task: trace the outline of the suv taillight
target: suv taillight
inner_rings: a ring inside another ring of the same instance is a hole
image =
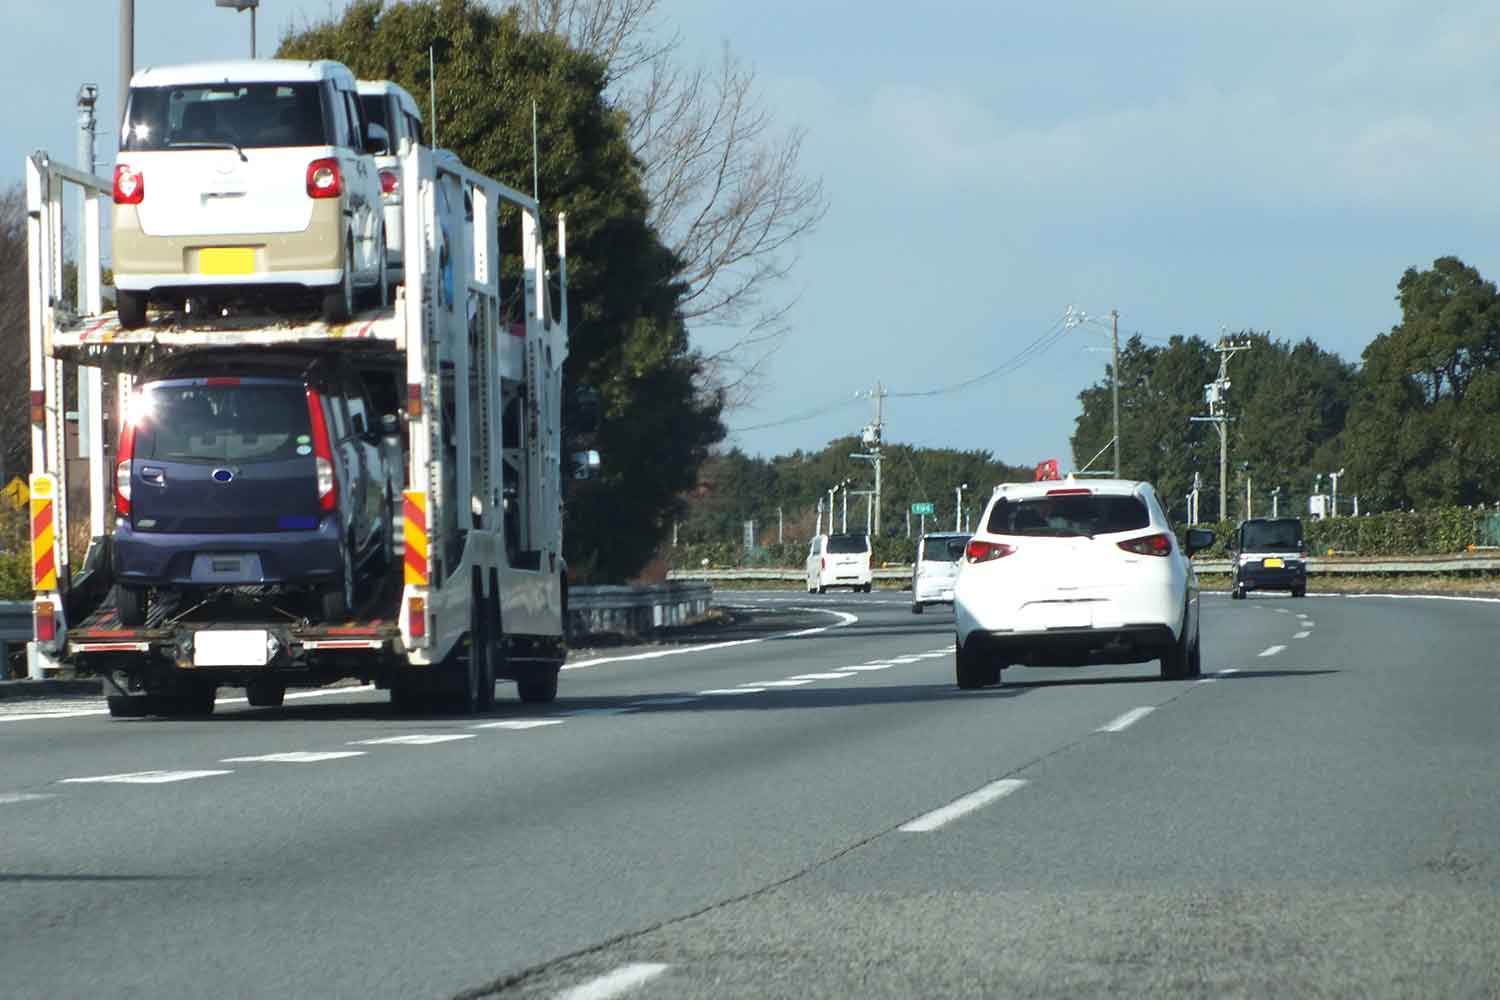
[[[334,511],[337,503],[337,492],[332,450],[320,393],[309,386],[306,392],[313,444],[319,505],[323,511]]]
[[[329,157],[315,160],[308,165],[306,176],[306,188],[308,196],[315,199],[335,198],[340,196],[342,192],[341,174],[338,159]]]
[[[1118,547],[1134,554],[1164,557],[1169,555],[1173,549],[1171,534],[1159,533],[1151,535],[1119,542]]]
[[[126,164],[116,164],[113,181],[113,200],[115,204],[131,205],[140,204],[144,197],[144,178],[142,173],[134,170]]]
[[[382,194],[387,195],[393,195],[398,193],[400,184],[399,177],[393,170],[381,170],[379,174],[381,186]]]
[[[135,432],[135,423],[126,423],[121,431],[117,455],[115,494],[114,502],[117,516],[128,518],[131,512],[131,470]]]
[[[971,540],[966,547],[965,552],[966,559],[970,564],[981,563],[995,560],[1012,554],[1016,551],[1015,547],[1008,544],[979,540]]]

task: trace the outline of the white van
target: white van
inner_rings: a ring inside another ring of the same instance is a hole
[[[413,144],[426,144],[419,106],[410,93],[393,81],[358,81],[359,100],[371,135],[371,148],[379,174],[386,233],[388,281],[396,284],[404,280],[402,193],[400,189],[399,157],[405,154]]]
[[[822,534],[812,538],[806,564],[808,592],[820,594],[833,587],[848,587],[856,591],[870,592],[872,587],[871,546],[869,536],[862,534]]]
[[[385,232],[379,180],[352,72],[331,61],[254,60],[217,62],[145,69],[133,75],[114,173],[113,266],[121,326],[144,325],[148,301],[180,307],[190,299],[229,306],[248,296],[248,287],[301,288],[318,294],[326,322],[345,322],[353,312],[356,289],[368,289],[382,306],[387,299]]]
[[[950,532],[931,532],[919,538],[913,567],[912,588],[912,614],[922,614],[926,606],[937,604],[952,604],[954,587],[962,562],[964,551],[970,537],[968,533]]]

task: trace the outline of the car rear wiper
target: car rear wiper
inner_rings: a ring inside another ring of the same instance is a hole
[[[168,144],[170,148],[226,149],[235,151],[243,163],[249,161],[239,145],[229,141],[212,142],[208,141],[192,141],[190,142],[173,142]]]

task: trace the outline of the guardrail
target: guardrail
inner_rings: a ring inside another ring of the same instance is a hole
[[[671,582],[649,586],[588,586],[570,587],[568,597],[569,623],[572,634],[613,633],[640,635],[658,628],[680,625],[707,612],[713,597],[712,585],[706,582]]]
[[[1487,573],[1500,572],[1500,557],[1485,555],[1394,557],[1313,557],[1308,559],[1308,574],[1313,575],[1393,575],[1466,572]],[[751,581],[800,582],[806,580],[806,572],[800,568],[751,568],[737,569],[670,570],[668,574],[669,581],[701,580],[730,582]],[[1229,559],[1193,559],[1194,568],[1201,574],[1229,574],[1232,565]],[[913,569],[907,565],[873,569],[875,580],[909,580]]]

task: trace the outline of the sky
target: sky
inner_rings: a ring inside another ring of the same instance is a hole
[[[1121,338],[1136,332],[1149,340],[1253,329],[1293,343],[1308,338],[1351,361],[1399,319],[1394,290],[1403,271],[1452,253],[1495,278],[1500,94],[1500,5],[1482,2],[1140,0],[1030,2],[836,3],[813,0],[660,0],[661,27],[679,34],[683,62],[713,62],[724,45],[755,68],[759,87],[781,124],[806,128],[805,167],[825,183],[829,213],[801,246],[783,294],[797,298],[788,332],[764,364],[750,400],[726,413],[727,445],[765,456],[819,448],[871,420],[870,389],[885,386],[885,441],[986,451],[1017,466],[1055,457],[1076,468],[1069,443],[1081,390],[1105,377],[1108,311],[1118,309]],[[104,121],[114,121],[117,0],[0,0],[0,29],[13,51],[1,68],[0,184],[20,181],[22,156],[38,147],[71,161],[75,144],[74,98],[81,82],[100,83]],[[246,55],[250,19],[202,0],[137,0],[136,66]],[[343,7],[328,0],[264,0],[258,31],[264,56],[287,27]],[[1070,328],[1044,352],[1007,364],[1061,324],[1069,305],[1096,319]],[[735,331],[694,330],[699,345],[710,352],[734,341]],[[107,127],[98,146],[106,174],[114,146]],[[958,391],[914,395],[971,380]]]

